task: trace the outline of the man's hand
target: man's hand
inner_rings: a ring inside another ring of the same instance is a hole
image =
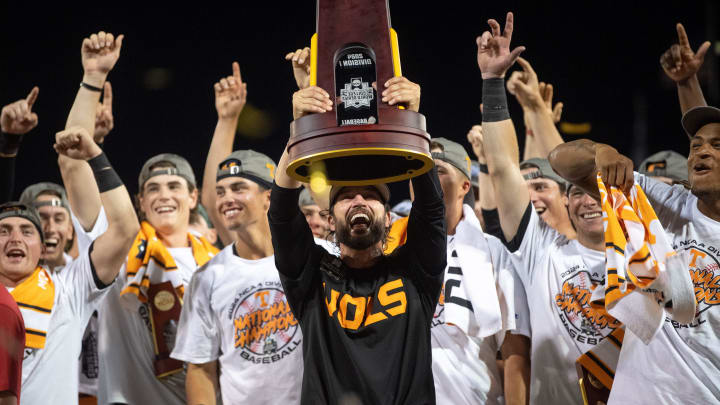
[[[506,85],[509,93],[516,97],[516,98],[524,110],[536,110],[544,107],[544,101],[539,88],[538,78],[536,73],[528,61],[521,57],[517,57],[517,63],[522,67],[523,71],[514,71],[508,80]]]
[[[419,85],[410,81],[406,78],[402,76],[394,77],[385,82],[386,89],[382,92],[382,101],[386,102],[390,105],[401,104],[399,103],[406,104],[409,110],[417,112],[419,111],[421,89]]]
[[[38,117],[36,113],[32,112],[32,108],[37,98],[40,89],[36,86],[31,91],[26,98],[14,102],[3,107],[0,113],[0,127],[2,132],[12,134],[21,135],[25,134],[37,126],[38,122]]]
[[[614,186],[620,188],[627,193],[630,190],[634,182],[633,163],[629,158],[619,153],[615,148],[602,144],[595,144],[595,156],[596,172],[599,171],[606,186]]]
[[[102,151],[99,146],[95,143],[86,129],[81,127],[72,127],[56,133],[56,141],[54,148],[57,152],[72,159],[81,160],[88,160],[100,155]]]
[[[480,125],[474,125],[467,134],[467,140],[471,145],[474,153],[479,163],[486,164],[486,158],[485,158],[483,141],[482,126]]]
[[[83,40],[81,50],[82,64],[84,71],[84,76],[83,81],[91,85],[98,87],[102,86],[108,73],[112,70],[119,57],[124,35],[120,35],[116,38],[110,33],[106,33],[101,31]]]
[[[247,86],[242,80],[238,62],[233,62],[232,67],[233,71],[233,75],[222,79],[218,82],[214,84],[215,96],[215,104],[219,119],[237,119],[246,104]]]
[[[101,104],[98,104],[96,111],[95,126],[93,138],[97,144],[104,144],[104,139],[114,127],[114,119],[112,111],[112,99],[113,99],[111,83],[108,81],[104,83],[103,100]]]
[[[293,94],[292,102],[293,106],[293,116],[295,120],[305,115],[312,113],[323,113],[332,110],[332,102],[327,92],[321,88],[316,86],[312,86],[299,90]]]
[[[299,89],[304,89],[309,86],[310,70],[310,47],[306,47],[302,49],[298,49],[294,52],[290,52],[285,56],[285,60],[291,61],[295,80]]]
[[[706,54],[711,44],[709,41],[705,41],[698,49],[695,53],[690,46],[689,40],[682,24],[678,23],[676,27],[678,35],[678,44],[674,44],[667,50],[663,54],[660,59],[660,63],[667,76],[677,83],[685,81],[695,75],[702,65]]]
[[[525,46],[519,46],[511,51],[509,50],[513,29],[513,16],[512,12],[507,12],[505,31],[501,34],[500,25],[496,20],[492,19],[488,20],[488,23],[491,28],[492,32],[485,31],[476,41],[478,47],[477,60],[483,79],[496,78],[500,78],[504,77],[505,73],[518,57],[525,50]]]
[[[556,125],[561,119],[563,106],[564,106],[562,102],[556,103],[554,107],[552,106],[553,92],[553,87],[550,83],[540,82],[539,85],[539,91],[544,101],[545,107],[550,113],[552,115],[553,121]]]

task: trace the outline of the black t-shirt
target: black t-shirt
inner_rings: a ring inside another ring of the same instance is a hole
[[[388,256],[381,257],[374,267],[363,269],[350,269],[315,243],[306,221],[297,205],[299,190],[284,189],[274,185],[271,195],[269,218],[276,263],[289,304],[300,324],[303,334],[304,373],[302,387],[302,404],[337,404],[354,396],[364,404],[435,404],[430,335],[430,324],[441,288],[446,262],[446,234],[442,196],[436,170],[412,180],[416,198],[409,218],[407,243]]]

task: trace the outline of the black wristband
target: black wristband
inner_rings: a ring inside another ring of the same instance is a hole
[[[478,163],[478,167],[480,172],[487,174],[489,174],[488,166],[486,164]]]
[[[124,184],[110,164],[108,159],[104,152],[88,161],[93,173],[100,193],[112,190],[123,185]]]
[[[505,88],[505,82],[503,78],[483,79],[482,96],[483,107],[482,120],[484,122],[495,122],[510,119]]]
[[[83,87],[91,91],[99,92],[103,92],[103,89],[99,87],[94,86],[84,82],[80,82],[80,87]]]
[[[0,132],[0,157],[13,157],[17,155],[23,136],[24,135],[11,134]]]

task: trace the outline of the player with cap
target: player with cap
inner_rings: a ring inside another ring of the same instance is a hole
[[[308,223],[315,238],[322,239],[327,238],[330,230],[327,218],[327,211],[322,209],[314,199],[312,194],[309,188],[305,187],[301,192],[298,203],[300,208]]]
[[[218,250],[205,239],[189,233],[189,217],[198,199],[194,172],[186,159],[174,154],[164,153],[148,159],[143,166],[138,179],[138,199],[142,221],[140,231],[137,235],[119,277],[99,312],[100,333],[99,340],[100,361],[99,402],[136,404],[143,403],[185,404],[183,364],[168,358],[174,344],[175,326],[179,318],[179,310],[175,313],[176,303],[181,304],[185,289],[197,267],[205,264]]]
[[[430,324],[441,288],[446,261],[446,235],[442,197],[436,169],[412,179],[415,195],[409,221],[407,243],[388,256],[383,255],[383,245],[390,221],[387,205],[390,193],[387,185],[332,187],[329,198],[329,221],[341,254],[336,257],[317,245],[298,205],[301,184],[287,175],[288,156],[285,150],[280,161],[272,190],[269,217],[276,264],[289,304],[302,329],[304,365],[301,400],[302,404],[337,403],[349,400],[378,404],[435,403],[430,340]],[[328,93],[314,85],[300,90],[293,95],[293,112],[296,119],[305,114],[332,110]],[[389,103],[403,102],[416,112],[420,101],[419,87],[403,78],[395,78],[386,84],[383,99]]]
[[[604,285],[605,265],[605,249],[602,213],[599,203],[577,187],[571,187],[568,194],[568,213],[577,233],[577,239],[571,241],[541,219],[531,203],[529,191],[517,162],[518,148],[515,130],[508,112],[504,75],[523,48],[518,46],[510,53],[510,41],[513,27],[512,14],[508,13],[504,33],[496,20],[490,20],[491,32],[487,31],[477,40],[478,48],[477,60],[483,79],[482,97],[484,106],[482,127],[485,153],[491,179],[494,185],[501,227],[507,241],[519,241],[515,250],[517,260],[516,270],[525,288],[530,312],[532,336],[530,404],[581,403],[582,399],[577,380],[575,360],[620,326],[620,322],[609,320],[589,305],[588,298],[597,286]],[[547,176],[539,163],[537,169]]]
[[[682,125],[690,139],[690,151],[687,166],[691,188],[680,185],[671,186],[648,176],[633,172],[632,161],[609,146],[586,140],[578,140],[560,146],[549,156],[554,168],[568,180],[594,194],[598,193],[596,175],[600,172],[606,185],[629,189],[634,180],[643,189],[677,252],[683,256],[694,284],[697,312],[691,324],[683,325],[666,318],[663,326],[647,346],[630,331],[626,331],[608,404],[619,403],[655,404],[660,403],[717,403],[720,399],[720,310],[717,283],[720,278],[718,255],[720,246],[720,109],[707,106],[691,108],[682,118]]]
[[[251,150],[234,151],[218,167],[215,186],[217,215],[237,239],[195,272],[186,293],[175,347],[171,356],[188,363],[186,384],[188,404],[214,404],[219,393],[223,403],[291,404],[299,402],[302,377],[302,334],[298,323],[288,305],[275,264],[267,214],[275,169],[275,163],[265,155]]]
[[[687,158],[676,152],[671,150],[665,150],[656,153],[650,156],[643,161],[638,168],[639,173],[663,182],[670,185],[679,184],[688,184],[688,169]]]
[[[464,203],[464,196],[470,192],[471,165],[468,154],[460,144],[444,138],[434,138],[431,142],[431,150],[443,191],[447,228],[447,264],[442,292],[432,322],[431,337],[433,352],[433,373],[438,404],[477,404],[526,403],[530,374],[529,360],[530,350],[529,315],[523,288],[516,276],[511,255],[498,238],[484,233],[471,206]],[[504,362],[504,371],[498,368],[496,359],[499,351]]]
[[[138,229],[138,225],[128,193],[102,151],[93,141],[88,131],[79,127],[73,127],[57,134],[55,149],[70,158],[86,160],[91,168],[107,215],[108,229],[63,270],[61,275],[39,264],[44,249],[42,225],[33,208],[20,203],[8,203],[0,207],[0,276],[0,280],[10,291],[24,314],[26,333],[26,351],[23,365],[22,404],[46,404],[49,398],[58,403],[76,403],[78,396],[78,378],[77,361],[81,348],[81,338],[86,325],[95,308],[107,293],[117,274]]]

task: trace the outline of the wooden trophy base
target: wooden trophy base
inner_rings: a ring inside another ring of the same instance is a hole
[[[389,110],[385,111],[384,124],[337,126],[334,113],[314,114],[299,118],[291,123],[291,136],[288,148],[290,163],[288,167],[288,175],[299,181],[309,183],[314,167],[320,167],[328,184],[336,185],[359,186],[405,180],[422,174],[430,170],[434,164],[429,152],[430,137],[425,130],[425,117],[421,114],[407,110]]]

